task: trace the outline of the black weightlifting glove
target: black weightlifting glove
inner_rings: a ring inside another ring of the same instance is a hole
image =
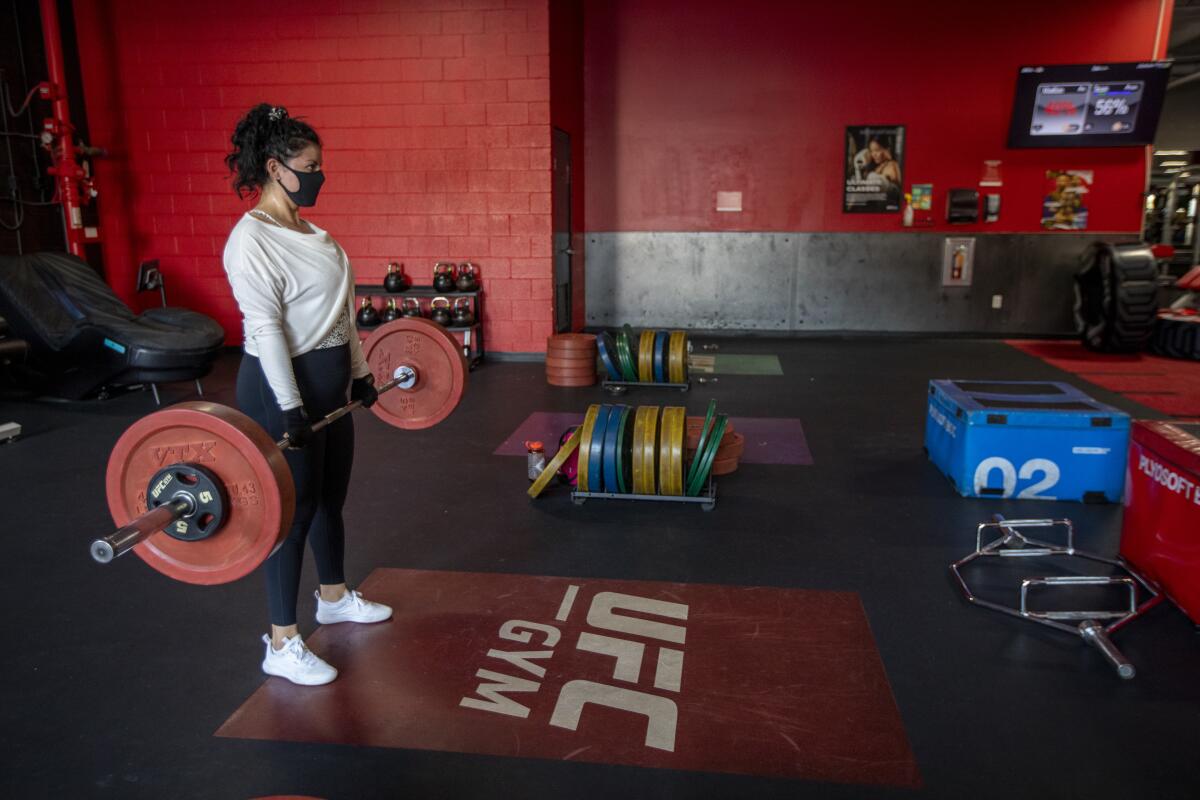
[[[311,441],[313,434],[307,414],[302,406],[283,411],[284,431],[288,438],[290,447],[301,448],[305,446]]]
[[[351,401],[360,401],[363,408],[369,408],[375,403],[378,398],[378,392],[373,384],[374,380],[373,376],[368,375],[364,377],[354,379],[351,384],[350,393],[350,397]]]

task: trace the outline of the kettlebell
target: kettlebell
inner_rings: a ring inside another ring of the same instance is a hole
[[[476,267],[472,264],[468,262],[459,265],[456,282],[457,290],[461,292],[473,292],[478,289],[477,272]]]
[[[452,322],[452,317],[450,305],[450,301],[445,297],[436,297],[431,301],[430,308],[430,319],[437,324],[448,327]],[[443,304],[438,306],[439,301]]]
[[[403,299],[400,314],[403,317],[421,317],[422,315],[419,299],[409,297]]]
[[[387,323],[396,319],[400,316],[400,312],[396,305],[395,298],[389,298],[385,307],[380,316],[382,322]]]
[[[434,267],[433,280],[433,290],[441,292],[451,292],[455,290],[454,263],[437,262]]]
[[[359,311],[356,316],[357,324],[362,327],[372,327],[378,325],[380,321],[379,315],[372,303],[370,295],[362,299]]]
[[[403,266],[394,262],[388,263],[388,270],[383,282],[385,291],[392,293],[404,292],[407,288],[407,280],[403,272]]]
[[[452,320],[455,327],[470,327],[474,322],[474,315],[470,305],[470,300],[466,298],[458,298],[455,302],[453,312],[453,316]]]

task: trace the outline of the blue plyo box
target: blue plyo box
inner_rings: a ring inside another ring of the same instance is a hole
[[[924,445],[932,462],[948,477],[962,496],[1105,502],[1120,502],[1123,493],[1125,464],[1130,428],[1129,415],[1095,400],[1068,384],[1051,382],[963,380],[930,380]]]

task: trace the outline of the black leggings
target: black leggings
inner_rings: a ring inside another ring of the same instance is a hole
[[[265,561],[270,621],[275,626],[296,625],[296,609],[304,546],[306,538],[313,552],[321,584],[344,583],[344,530],[342,512],[349,484],[354,447],[354,431],[351,415],[346,415],[316,434],[306,447],[284,451],[295,482],[296,504],[293,523],[285,542]],[[314,350],[292,359],[292,365],[305,409],[313,421],[346,403],[349,380],[349,348],[343,346]],[[278,440],[283,434],[282,414],[257,358],[245,353],[237,377],[237,401],[240,408]]]

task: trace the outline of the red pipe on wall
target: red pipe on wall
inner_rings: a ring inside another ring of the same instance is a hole
[[[53,164],[47,171],[56,178],[58,200],[63,207],[65,235],[68,251],[77,257],[84,258],[84,245],[98,237],[87,237],[82,218],[82,207],[94,194],[89,175],[75,158],[77,150],[73,140],[74,128],[71,123],[67,98],[60,27],[56,0],[39,0],[48,72],[48,82],[40,87],[41,98],[52,103],[52,116],[43,121],[43,140],[51,153]]]

